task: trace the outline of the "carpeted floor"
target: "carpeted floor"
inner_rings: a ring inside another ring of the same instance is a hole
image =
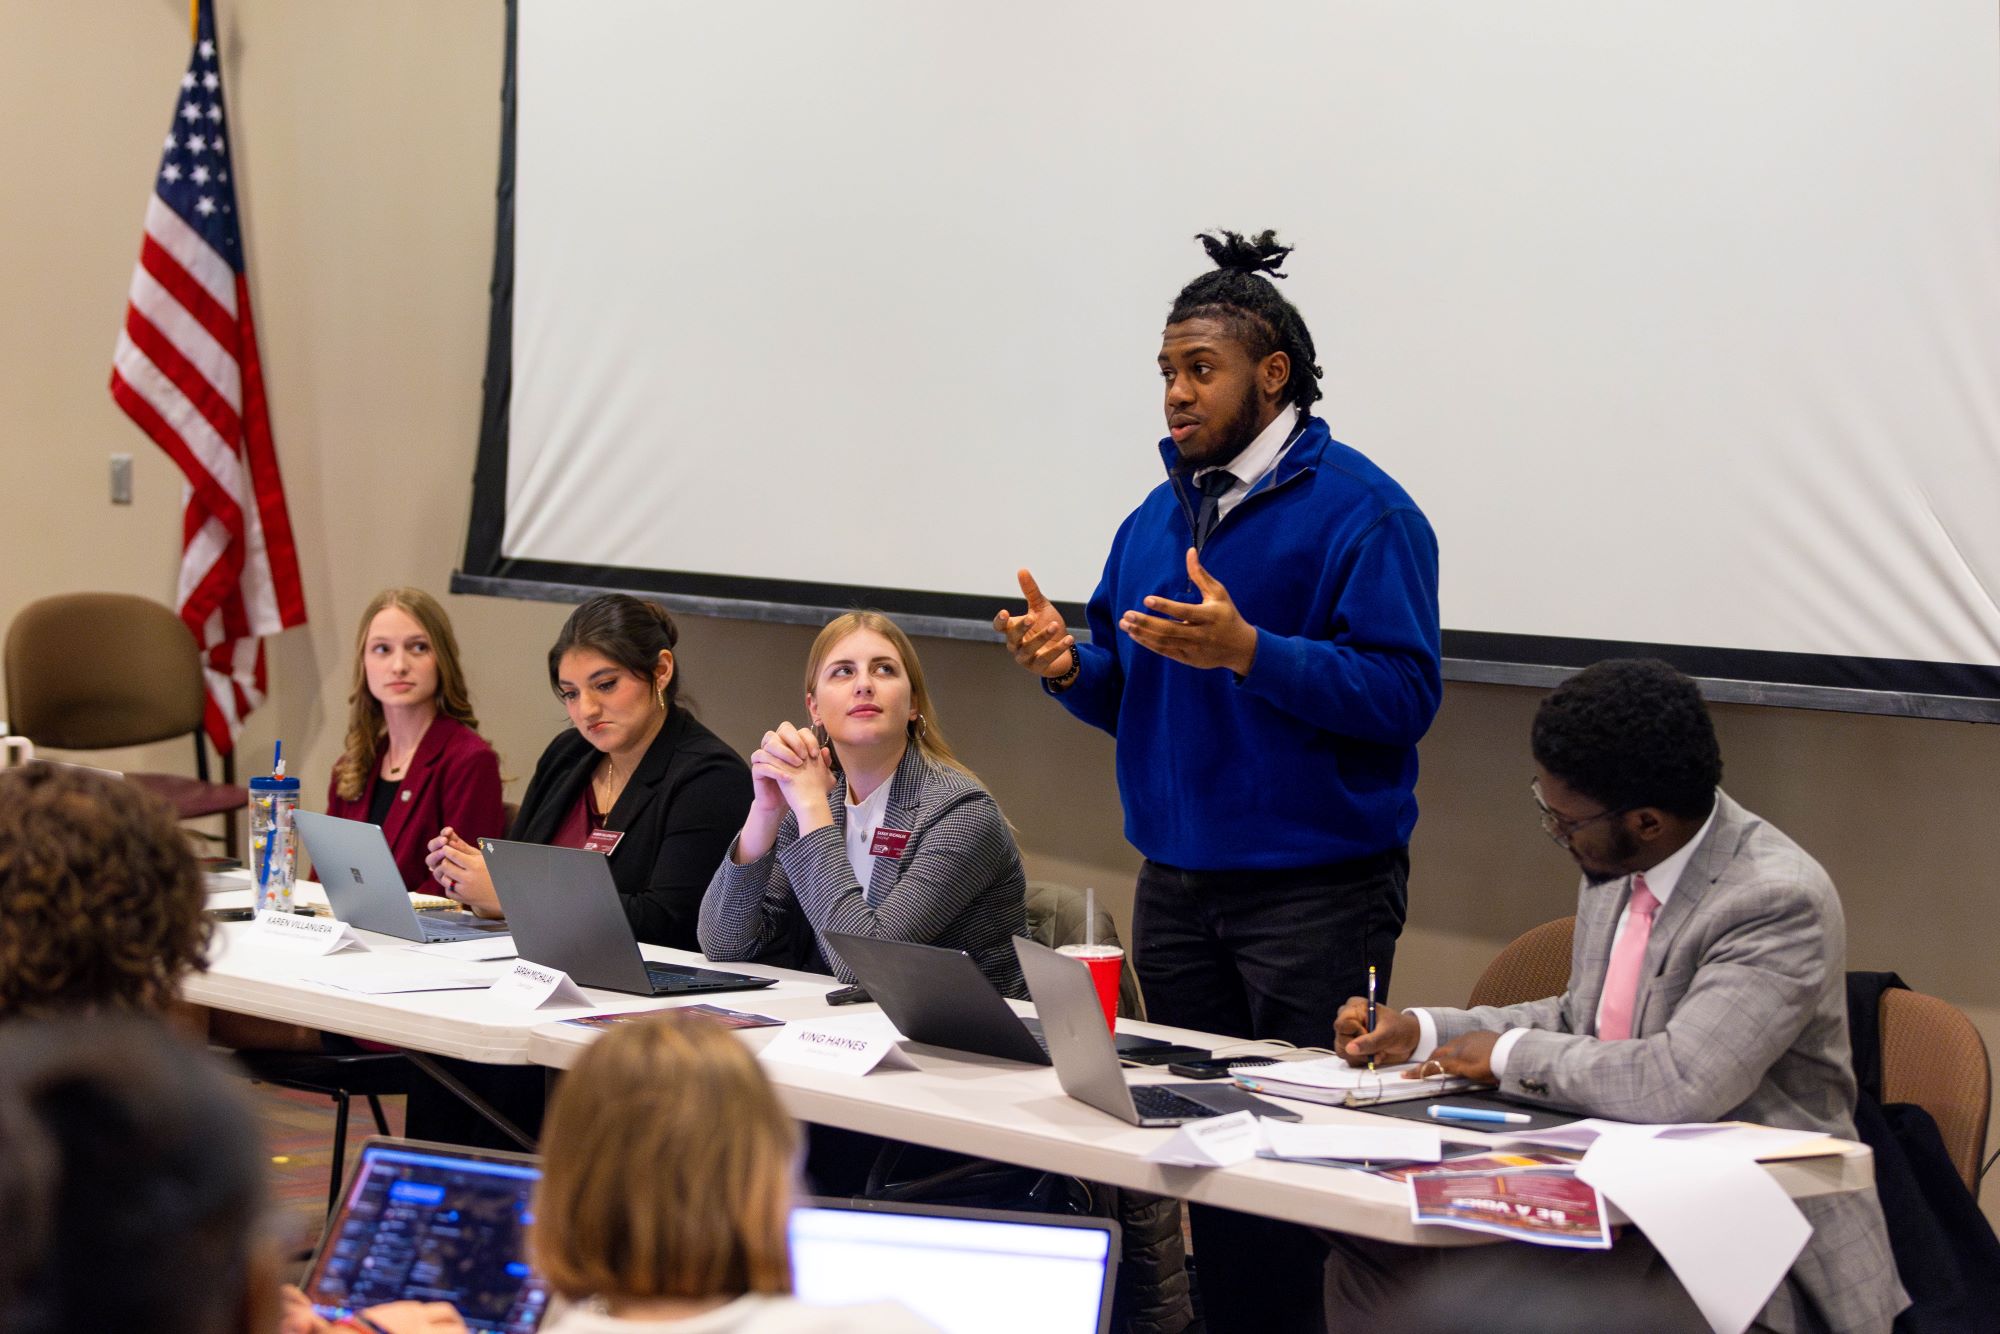
[[[335,1118],[334,1104],[328,1097],[259,1084],[249,1086],[258,1111],[272,1168],[268,1182],[274,1227],[283,1255],[300,1255],[314,1247],[324,1225]],[[365,1138],[378,1132],[364,1099],[353,1101],[349,1124],[347,1168],[351,1169],[355,1151]],[[403,1125],[403,1098],[382,1098],[392,1135],[400,1133]]]

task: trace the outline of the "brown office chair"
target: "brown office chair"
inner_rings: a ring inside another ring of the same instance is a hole
[[[206,693],[198,647],[191,632],[172,609],[138,596],[108,593],[80,593],[43,598],[20,610],[9,627],[4,650],[8,726],[40,747],[83,751],[142,745],[192,734],[196,775],[132,773],[126,779],[162,797],[185,820],[220,814],[226,816],[226,840],[234,847],[235,817],[247,802],[247,791],[234,783],[233,757],[222,756],[223,782],[211,782],[202,726]]]
[[[1566,989],[1570,975],[1575,916],[1571,916],[1544,923],[1519,936],[1501,951],[1475,984],[1467,1001],[1468,1008],[1483,1006],[1507,1006],[1559,995]]]
[[[1883,991],[1879,1009],[1882,1055],[1882,1102],[1913,1103],[1924,1108],[1936,1122],[1949,1155],[1969,1189],[1977,1195],[1991,1103],[1991,1063],[1979,1032],[1961,1010],[1941,999],[1903,988]]]

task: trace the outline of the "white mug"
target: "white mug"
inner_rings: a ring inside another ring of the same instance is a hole
[[[0,767],[13,767],[32,761],[35,755],[33,744],[28,738],[6,733],[5,723],[0,721]]]

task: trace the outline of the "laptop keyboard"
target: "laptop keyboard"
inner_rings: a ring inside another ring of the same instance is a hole
[[[1186,1097],[1166,1087],[1154,1085],[1132,1085],[1130,1089],[1136,1110],[1144,1119],[1195,1119],[1216,1116],[1217,1112],[1203,1104]]]

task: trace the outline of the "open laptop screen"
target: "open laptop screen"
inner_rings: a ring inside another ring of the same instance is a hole
[[[330,1222],[304,1289],[318,1313],[334,1320],[372,1305],[399,1300],[449,1301],[473,1330],[533,1334],[546,1310],[547,1293],[524,1262],[532,1193],[542,1174],[538,1162],[526,1157],[402,1141],[370,1140],[363,1148],[340,1205]]]
[[[793,1210],[790,1243],[796,1296],[811,1305],[895,1300],[949,1334],[1095,1334],[1108,1327],[1116,1247],[1115,1226],[1104,1221],[915,1206],[850,1205],[828,1201]]]

